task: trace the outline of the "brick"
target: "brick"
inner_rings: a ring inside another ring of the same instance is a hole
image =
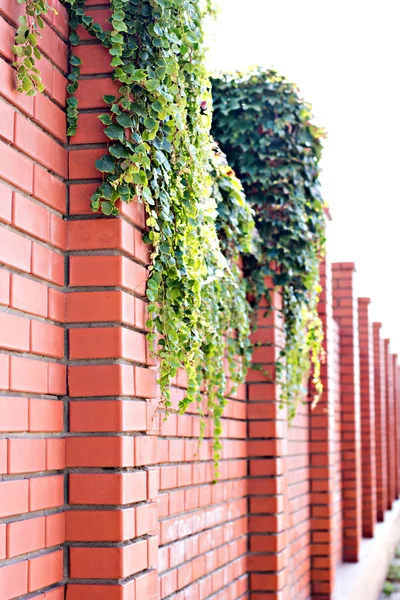
[[[123,293],[115,291],[109,292],[100,291],[102,292],[70,292],[67,297],[66,312],[66,317],[69,322],[108,322],[113,321],[122,322],[133,326],[135,322],[135,309],[134,298]]]
[[[65,321],[66,303],[65,294],[49,287],[48,292],[48,317],[53,320],[63,323]]]
[[[133,466],[133,438],[129,437],[93,437],[75,438],[71,437],[66,439],[66,463],[68,467],[128,467]]]
[[[69,367],[69,389],[71,397],[88,396],[95,396],[134,395],[133,368],[126,365],[96,365],[92,366],[77,366]]]
[[[17,113],[15,123],[15,131],[14,142],[17,148],[18,148],[36,160],[47,168],[52,170],[63,178],[67,178],[67,170],[66,151],[49,136],[21,115]],[[33,166],[31,166],[31,174],[33,178]]]
[[[2,524],[1,526],[0,524],[0,560],[2,560],[6,558],[6,524]]]
[[[29,336],[30,324],[29,320],[6,313],[0,311],[0,347],[10,350],[25,351],[29,351]]]
[[[48,365],[48,393],[55,395],[66,395],[66,365],[49,362]]]
[[[39,283],[11,273],[11,306],[18,310],[43,317],[47,317],[48,311],[48,291],[46,286]]]
[[[61,470],[65,468],[66,460],[66,446],[65,439],[59,438],[48,438],[46,441],[46,470]]]
[[[136,395],[141,397],[148,398],[153,398],[157,396],[157,376],[154,370],[147,369],[140,367],[135,367],[135,381]]]
[[[105,149],[83,149],[71,150],[68,157],[69,163],[69,172],[70,178],[79,180],[84,179],[99,179],[100,174],[95,165],[96,160],[101,158],[105,153]]]
[[[136,580],[132,580],[124,585],[97,585],[93,584],[89,585],[69,584],[67,595],[68,600],[80,600],[83,598],[87,598],[89,594],[97,600],[133,600],[136,598],[135,593]]]
[[[48,389],[48,371],[47,364],[38,360],[32,360],[23,358],[19,358],[12,356],[10,359],[10,384],[11,390],[15,391],[41,393],[47,393]]]
[[[147,505],[138,506],[136,509],[136,535],[141,536],[149,533],[157,529],[158,522],[157,515],[157,507],[156,503],[146,504]]]
[[[59,551],[29,560],[28,573],[28,589],[30,592],[49,586],[62,580],[64,575],[63,560],[63,551]]]
[[[29,234],[46,242],[50,240],[50,213],[44,208],[25,197],[15,192],[13,202],[13,217],[12,222],[15,227]]]
[[[131,431],[145,431],[147,426],[146,419],[146,404],[129,401],[86,401],[80,402],[70,402],[70,432],[107,432],[112,431],[116,432]]]
[[[7,524],[7,558],[11,558],[23,554],[39,550],[45,546],[45,517],[40,517]]]
[[[19,481],[6,481],[0,482],[0,518],[16,515],[28,512],[28,504],[29,484],[28,480],[21,480]]]
[[[59,432],[63,430],[63,403],[59,401],[35,399],[29,399],[29,430],[33,432]]]
[[[80,58],[82,59],[81,72],[82,75],[95,74],[104,73],[102,74],[111,73],[113,69],[110,64],[111,60],[110,54],[106,48],[100,44],[95,45],[85,46],[84,45],[78,46],[74,49],[74,53]]]
[[[103,112],[95,113],[81,114],[79,120],[76,134],[73,138],[73,143],[78,144],[105,143],[107,142],[107,137],[104,132],[104,126],[97,116],[103,114]]]
[[[26,561],[13,564],[0,568],[0,588],[3,599],[6,600],[19,597],[28,592],[28,561]]]
[[[135,516],[136,508],[124,510],[104,510],[82,511],[77,510],[69,511],[66,516],[66,538],[68,541],[91,542],[116,542],[128,540],[134,538],[136,534],[135,523]]]
[[[100,504],[104,505],[123,504],[130,504],[146,500],[146,474],[143,470],[138,472],[119,474],[85,474],[71,473],[69,477],[70,487],[70,502],[73,504]]]
[[[14,112],[11,106],[8,105],[3,102],[0,102],[0,136],[11,142],[13,141],[14,131]],[[3,29],[4,25],[4,21],[2,21],[1,26]]]
[[[63,358],[64,354],[64,328],[59,327],[38,321],[31,321],[31,352],[36,354],[58,358]]]
[[[10,439],[8,442],[8,471],[10,474],[32,472],[45,470],[45,464],[46,440],[42,439]]]
[[[18,234],[4,228],[0,227],[0,262],[1,262],[9,266],[22,271],[29,272],[30,270],[31,254],[31,249],[32,245],[30,241]]]
[[[118,95],[118,91],[120,84],[116,81],[106,78],[96,79],[95,86],[92,80],[81,80],[76,93],[76,95],[80,109],[96,109],[96,108],[104,110],[104,104],[103,95]]]
[[[127,577],[131,575],[147,568],[147,539],[121,548],[70,548],[70,572],[72,578],[96,578],[105,579],[109,578],[114,579]]]
[[[34,511],[63,506],[64,500],[63,475],[56,475],[47,477],[33,478],[29,480],[29,510]]]
[[[50,243],[58,248],[62,250],[67,250],[67,222],[61,218],[51,213],[50,218]]]
[[[4,305],[9,306],[10,302],[10,273],[4,270],[5,269],[0,269],[0,304]]]
[[[8,397],[0,397],[0,432],[13,432],[28,431],[28,398]]]
[[[32,249],[32,273],[38,277],[60,286],[64,285],[64,257],[48,248],[33,242]]]
[[[70,357],[73,359],[117,358],[121,357],[136,362],[146,363],[146,340],[143,334],[123,328],[96,328],[84,329],[80,328],[78,329],[70,329],[69,333],[70,345]]]
[[[35,164],[33,167],[33,196],[54,209],[64,213],[66,209],[66,186],[63,182],[40,166]]]
[[[61,109],[44,94],[36,94],[34,101],[34,119],[38,122],[40,126],[64,144],[66,141],[66,119],[64,111]],[[52,71],[52,76],[54,71]]]
[[[69,225],[69,241],[68,246],[69,250],[73,250],[118,249],[123,250],[133,255],[134,251],[134,231],[131,226],[119,218],[113,219],[104,219],[81,221],[72,221]]]
[[[53,514],[45,517],[45,541],[46,547],[50,547],[63,544],[65,541],[65,512],[60,512],[62,513]]]

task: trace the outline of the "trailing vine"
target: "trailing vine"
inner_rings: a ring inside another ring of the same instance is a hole
[[[110,216],[118,214],[120,202],[144,202],[147,215],[145,241],[153,245],[147,287],[149,341],[159,362],[159,381],[163,406],[167,415],[172,409],[170,386],[179,369],[185,369],[188,383],[186,396],[179,404],[179,412],[183,413],[193,401],[197,403],[202,422],[200,438],[204,436],[206,412],[213,420],[215,479],[218,478],[222,428],[221,421],[227,393],[244,380],[250,359],[250,308],[246,298],[246,286],[237,263],[241,249],[249,250],[254,223],[240,184],[212,142],[210,135],[211,111],[210,82],[204,65],[203,16],[211,10],[210,3],[199,0],[111,0],[111,31],[105,31],[86,14],[83,0],[63,0],[69,12],[72,48],[80,43],[77,26],[81,25],[109,50],[114,79],[120,83],[118,95],[104,97],[105,109],[100,118],[109,142],[104,156],[96,161],[96,167],[102,173],[103,181],[91,199],[91,210]],[[68,135],[75,135],[79,116],[78,102],[74,95],[79,84],[80,60],[72,51],[68,89]],[[233,213],[226,213],[228,205]]]
[[[38,38],[41,37],[40,30],[44,28],[44,23],[43,18],[48,12],[52,11],[57,15],[57,11],[48,4],[46,0],[18,0],[18,4],[25,4],[25,14],[18,17],[19,24],[12,49],[17,58],[13,65],[16,71],[17,85],[17,91],[24,92],[29,96],[35,95],[38,91],[41,92],[45,89],[40,75],[40,71],[35,65],[35,60],[40,60],[42,56],[38,46]]]
[[[274,71],[258,68],[246,73],[219,76],[212,80],[214,109],[213,132],[241,180],[248,200],[254,209],[256,226],[259,236],[258,254],[245,256],[245,271],[257,303],[263,295],[269,300],[269,291],[265,286],[265,277],[272,276],[274,285],[282,287],[285,336],[285,343],[276,366],[278,381],[281,385],[281,402],[289,406],[289,417],[293,417],[299,400],[304,398],[307,377],[311,367],[314,386],[314,402],[318,401],[322,389],[320,374],[323,334],[317,308],[319,292],[319,261],[324,250],[324,206],[318,184],[320,157],[324,132],[312,124],[311,107],[301,100],[297,88]]]

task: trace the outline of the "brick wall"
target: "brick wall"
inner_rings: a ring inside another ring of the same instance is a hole
[[[66,224],[63,219],[66,209],[65,179],[67,175],[66,128],[64,108],[67,64],[67,19],[65,11],[56,0],[53,4],[59,12],[57,20],[48,20],[45,34],[39,45],[44,55],[41,64],[45,93],[34,98],[15,93],[11,48],[17,20],[23,9],[16,2],[5,0],[0,3],[0,302],[0,589],[0,598],[5,599],[29,595],[50,600],[61,600],[64,596],[64,584],[67,574],[63,544],[65,537],[65,428],[66,359],[64,294],[65,274]]]
[[[81,112],[77,135],[67,143],[65,109],[68,28],[65,10],[54,0],[59,16],[49,18],[41,44],[44,56],[40,64],[46,92],[31,98],[15,93],[11,49],[16,20],[22,9],[14,0],[0,0],[0,552],[0,599],[83,600],[206,600],[332,600],[337,562],[356,559],[362,534],[372,536],[375,517],[378,521],[400,492],[400,454],[399,367],[375,322],[371,331],[366,301],[355,296],[352,262],[333,265],[326,260],[321,266],[322,295],[319,310],[324,326],[326,361],[321,370],[325,393],[315,410],[306,396],[289,428],[273,366],[284,341],[280,291],[271,294],[277,311],[266,314],[266,306],[259,308],[254,360],[263,370],[253,370],[235,398],[230,397],[224,418],[223,449],[220,483],[213,485],[211,424],[207,425],[205,442],[198,448],[199,418],[194,411],[165,420],[158,412],[157,370],[146,343],[145,287],[149,252],[141,237],[146,224],[142,204],[123,205],[120,219],[90,214],[89,200],[100,179],[93,162],[105,152],[106,140],[97,116],[103,109],[102,95],[114,91],[107,52],[81,30],[82,44],[76,49],[83,62],[78,95]],[[185,374],[179,373],[171,390],[175,408],[185,392]],[[104,24],[109,10],[98,4],[89,13]]]

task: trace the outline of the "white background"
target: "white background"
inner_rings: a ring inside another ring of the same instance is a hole
[[[210,52],[208,59],[210,69],[228,71],[259,65],[273,67],[299,86],[302,96],[313,105],[316,125],[325,127],[328,133],[322,163],[322,189],[333,219],[329,227],[329,255],[331,260],[356,262],[357,269],[357,295],[372,297],[371,314],[373,319],[384,323],[383,333],[392,339],[391,351],[400,352],[400,259],[399,254],[400,242],[399,169],[400,153],[400,0],[219,0],[220,9],[217,21],[208,26]]]

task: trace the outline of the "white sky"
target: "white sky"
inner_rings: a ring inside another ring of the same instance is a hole
[[[322,186],[324,198],[328,201],[333,220],[329,227],[329,254],[332,261],[355,261],[357,268],[357,295],[371,297],[372,318],[384,324],[384,334],[392,339],[392,351],[400,353],[400,299],[399,288],[400,209],[398,184],[400,153],[400,0],[219,0],[220,12],[217,21],[210,29],[210,49],[208,62],[211,69],[232,71],[254,65],[273,67],[298,85],[304,98],[313,105],[316,124],[326,127],[328,132],[322,164]]]

